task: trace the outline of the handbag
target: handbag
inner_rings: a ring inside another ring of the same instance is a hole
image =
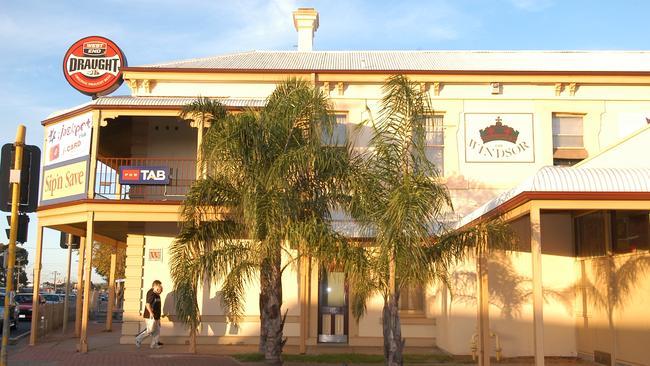
[[[155,320],[152,316],[152,318],[149,318],[145,319],[145,322],[147,333],[153,333],[155,329]]]

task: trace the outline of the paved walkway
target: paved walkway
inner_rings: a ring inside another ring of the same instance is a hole
[[[145,341],[140,350],[133,345],[120,345],[121,323],[113,324],[113,332],[104,332],[104,324],[89,324],[89,352],[85,354],[77,352],[78,339],[73,336],[74,323],[70,323],[69,331],[64,337],[59,330],[45,337],[35,346],[28,346],[29,337],[15,345],[8,348],[8,364],[12,366],[73,366],[82,365],[103,366],[128,365],[149,366],[164,366],[191,365],[201,366],[205,365],[242,366],[239,362],[225,355],[205,354],[188,354],[188,346],[182,345],[166,345],[158,350],[151,350]]]
[[[103,332],[105,324],[89,323],[89,352],[85,354],[77,353],[78,339],[73,336],[74,322],[69,325],[67,334],[63,336],[59,330],[41,339],[36,346],[28,346],[29,336],[23,339],[15,345],[8,346],[8,364],[12,366],[72,366],[81,365],[104,366],[114,365],[161,366],[191,365],[196,366],[208,365],[231,366],[264,366],[263,362],[241,363],[228,356],[239,353],[256,352],[257,346],[219,345],[197,345],[197,354],[189,354],[187,345],[164,345],[162,349],[155,350],[149,349],[147,339],[139,350],[133,345],[120,345],[121,323],[113,323],[113,332]],[[312,348],[309,353],[338,353],[342,352],[367,353],[378,353],[381,349],[368,347],[349,347],[345,349],[338,347],[320,347],[316,350]],[[561,359],[547,359],[546,363],[555,366],[595,365],[582,361]],[[498,363],[502,365],[515,366],[532,365],[532,359],[521,359]],[[310,364],[299,362],[285,362],[285,366],[306,366]],[[284,351],[288,354],[298,352],[296,347],[287,346]],[[418,364],[418,366],[440,365],[449,366],[458,365],[454,363],[444,364]],[[341,362],[334,364],[317,364],[321,366],[341,366]]]

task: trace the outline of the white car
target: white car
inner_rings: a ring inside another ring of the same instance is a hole
[[[11,312],[9,317],[10,325],[10,329],[16,329],[19,316],[19,312],[17,304],[13,299],[11,299],[10,306],[10,310]],[[3,325],[4,313],[4,307],[5,295],[0,293],[0,334]]]

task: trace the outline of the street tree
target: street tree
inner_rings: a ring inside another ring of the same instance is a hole
[[[93,246],[92,257],[93,266],[95,269],[96,273],[103,277],[107,283],[110,275],[111,259],[111,255],[114,251],[116,254],[116,268],[115,279],[124,278],[125,272],[126,247],[116,247],[112,245],[99,242],[94,242]]]
[[[278,85],[261,110],[248,110],[241,113],[227,113],[217,101],[201,98],[184,109],[182,118],[189,116],[199,121],[208,121],[210,125],[202,144],[200,168],[204,175],[193,184],[183,204],[181,230],[171,248],[171,269],[178,315],[189,327],[193,344],[200,317],[196,294],[199,286],[220,281],[222,299],[228,319],[236,323],[243,316],[245,292],[250,284],[260,283],[260,348],[268,364],[282,364],[281,353],[286,340],[283,336],[284,317],[282,313],[282,273],[304,255],[318,253],[318,248],[343,241],[330,227],[330,209],[337,206],[344,199],[346,176],[350,170],[349,148],[333,146],[327,137],[332,135],[335,121],[330,104],[324,94],[305,81],[290,79]]]
[[[498,222],[490,222],[456,231],[447,229],[449,218],[453,216],[452,202],[446,186],[442,183],[437,168],[427,158],[424,145],[433,115],[430,100],[420,86],[401,74],[389,78],[384,85],[379,114],[368,121],[373,132],[369,148],[362,158],[360,169],[352,172],[349,208],[350,215],[367,231],[367,236],[373,237],[373,245],[357,246],[351,243],[348,250],[339,252],[352,291],[351,302],[353,314],[357,319],[365,313],[368,300],[379,293],[383,299],[382,321],[386,366],[402,365],[404,341],[402,337],[399,310],[400,293],[408,286],[425,286],[435,281],[442,284],[447,283],[448,270],[452,264],[473,255],[481,255],[487,248],[488,241],[503,248],[512,245],[512,236],[506,226]]]
[[[17,276],[19,287],[25,286],[28,284],[28,280],[27,275],[24,269],[29,263],[28,256],[28,251],[22,247],[16,245],[16,255],[15,268],[14,275]],[[0,271],[0,282],[2,286],[6,286],[6,277],[5,271]],[[0,260],[4,260],[4,256],[8,252],[3,251],[0,256]]]

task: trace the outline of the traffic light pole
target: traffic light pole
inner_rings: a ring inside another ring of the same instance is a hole
[[[8,251],[7,270],[5,278],[6,286],[4,301],[4,307],[2,333],[2,347],[0,351],[0,366],[7,366],[7,348],[10,329],[10,300],[13,296],[13,276],[15,261],[17,232],[18,230],[18,212],[20,197],[20,173],[22,166],[23,154],[23,150],[25,139],[25,125],[19,125],[17,129],[15,147],[14,171],[10,176],[10,183],[12,183],[11,225]]]

